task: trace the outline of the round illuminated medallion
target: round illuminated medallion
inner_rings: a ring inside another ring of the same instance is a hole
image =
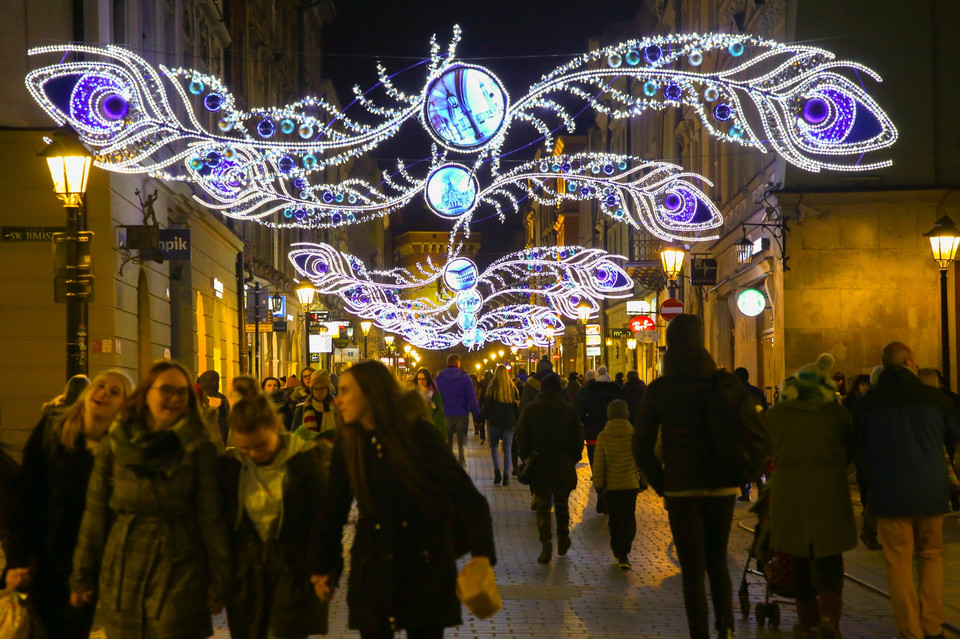
[[[428,130],[437,142],[451,150],[468,151],[478,149],[492,140],[505,124],[508,102],[507,94],[497,78],[483,68],[459,64],[451,66],[429,84],[426,91],[424,111],[424,121]]]
[[[756,289],[746,289],[738,295],[737,302],[738,309],[746,316],[753,317],[762,313],[766,306],[765,298],[762,292]]]
[[[470,314],[474,314],[479,311],[482,301],[481,295],[475,289],[463,290],[457,295],[456,304],[459,310],[464,313]]]
[[[476,205],[479,188],[477,180],[469,170],[459,164],[446,164],[436,169],[428,176],[425,191],[425,199],[430,209],[439,216],[449,219],[458,218],[471,212]]]
[[[451,290],[458,291],[463,291],[472,287],[476,284],[478,277],[478,271],[476,265],[470,260],[466,258],[455,258],[449,262],[445,268],[443,277],[445,283]]]

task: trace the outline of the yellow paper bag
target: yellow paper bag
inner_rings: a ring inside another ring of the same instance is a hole
[[[481,563],[469,562],[464,567],[457,578],[457,595],[461,602],[479,619],[485,619],[490,617],[500,610],[502,603],[501,595],[497,586],[493,569],[488,563]]]

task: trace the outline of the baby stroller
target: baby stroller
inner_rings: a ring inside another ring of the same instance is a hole
[[[748,589],[748,574],[763,577],[765,581],[764,600],[755,606],[755,618],[759,627],[763,627],[768,621],[771,628],[778,628],[780,621],[780,601],[770,599],[777,596],[785,603],[794,604],[795,588],[789,555],[773,551],[770,547],[770,488],[766,485],[758,494],[757,500],[749,510],[759,518],[754,530],[754,538],[745,565],[738,594],[741,613],[744,620],[750,617],[750,601]],[[755,565],[751,569],[751,559]]]

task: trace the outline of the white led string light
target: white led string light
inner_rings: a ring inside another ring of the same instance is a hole
[[[586,302],[595,313],[599,311],[599,300],[627,297],[633,288],[630,277],[615,263],[625,258],[610,255],[601,250],[576,247],[557,247],[529,249],[505,256],[480,273],[471,261],[452,254],[443,269],[431,263],[417,264],[418,275],[405,269],[368,272],[361,261],[326,244],[294,244],[288,257],[300,275],[310,280],[320,293],[338,295],[351,313],[372,320],[384,330],[402,335],[405,340],[421,348],[442,349],[461,343],[470,348],[478,348],[489,341],[521,346],[529,339],[544,347],[551,341],[549,335],[563,332],[561,317],[576,319],[578,306]],[[434,290],[439,279],[443,281],[442,293],[435,299],[422,294],[429,288]],[[450,274],[454,264],[460,269]]]

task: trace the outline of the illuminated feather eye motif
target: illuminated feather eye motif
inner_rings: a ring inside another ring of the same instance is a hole
[[[898,136],[892,121],[860,85],[861,77],[881,78],[856,62],[837,61],[829,51],[802,45],[787,45],[743,34],[657,35],[591,51],[550,72],[513,103],[500,80],[490,70],[460,62],[455,55],[461,31],[455,26],[453,40],[444,53],[434,39],[421,93],[409,95],[397,89],[386,69],[378,65],[379,87],[391,105],[379,106],[364,92],[356,90],[357,119],[320,99],[309,98],[284,106],[240,111],[231,93],[214,77],[195,70],[159,68],[159,72],[136,55],[115,46],[58,45],[30,50],[31,55],[81,53],[85,60],[42,67],[27,75],[27,88],[56,122],[71,124],[94,151],[97,165],[110,170],[198,183],[223,214],[279,226],[332,226],[369,220],[406,205],[423,189],[423,178],[409,176],[403,166],[383,184],[313,184],[309,178],[318,171],[366,154],[394,135],[406,120],[418,118],[433,141],[448,152],[474,156],[464,166],[489,169],[491,184],[501,178],[500,161],[511,128],[519,123],[541,132],[545,148],[553,148],[556,130],[576,131],[575,118],[566,106],[572,97],[613,118],[639,118],[646,112],[680,104],[698,116],[706,132],[719,140],[776,152],[793,165],[808,170],[867,171],[891,165],[889,160],[872,161],[864,155],[890,147]],[[224,156],[244,177],[227,200],[221,177],[206,160],[212,152]],[[606,214],[635,225],[664,216],[652,211],[630,212],[630,207],[614,204]],[[483,180],[476,185],[478,204],[512,196],[507,192],[484,192]],[[568,195],[595,197],[590,184],[572,180]],[[438,214],[469,223],[470,207],[454,207]],[[637,89],[628,94],[613,87],[615,80],[632,77]],[[195,113],[217,113],[218,124],[209,131]],[[565,174],[578,170],[576,162],[557,162],[550,166]],[[617,163],[595,167],[600,175],[615,176]],[[428,159],[433,169],[445,160],[441,152]],[[292,189],[289,180],[307,178],[307,185]],[[224,148],[230,146],[241,160],[226,158]],[[629,195],[617,192],[620,202],[629,202]],[[327,202],[326,192],[339,199]]]
[[[402,269],[368,272],[357,258],[338,252],[328,244],[295,244],[288,257],[301,277],[309,279],[321,294],[337,294],[350,312],[372,320],[384,330],[402,335],[406,341],[423,348],[448,348],[459,343],[477,349],[489,340],[522,347],[529,338],[542,347],[549,343],[550,327],[555,335],[563,331],[562,317],[577,319],[577,305],[585,302],[596,310],[600,299],[624,298],[632,292],[632,281],[616,261],[624,259],[599,250],[576,247],[548,247],[523,251],[505,256],[481,272],[472,261],[455,253],[443,268],[427,261],[426,265],[418,265],[418,274]],[[438,282],[444,292],[436,294]]]

